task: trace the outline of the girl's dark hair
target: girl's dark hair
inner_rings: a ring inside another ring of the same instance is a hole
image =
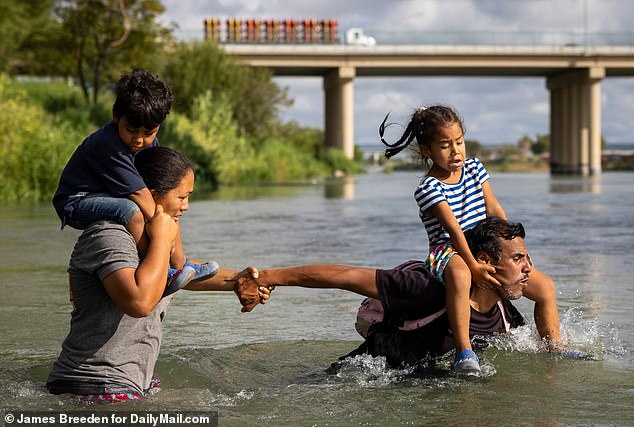
[[[502,249],[499,239],[510,240],[516,237],[525,238],[525,232],[523,224],[510,222],[500,217],[492,216],[485,219],[477,225],[469,230],[465,231],[465,236],[469,247],[472,253],[475,257],[481,251],[489,255],[495,262],[500,262]]]
[[[129,73],[123,75],[115,86],[116,99],[113,106],[113,115],[118,118],[125,117],[132,126],[153,129],[162,123],[171,109],[172,99],[172,94],[170,89],[162,80],[142,69],[135,69]]]
[[[188,172],[194,170],[194,165],[190,159],[175,150],[162,146],[146,148],[136,154],[134,162],[136,168],[143,179],[148,189],[157,191],[159,195],[163,195],[177,187],[181,182]]]
[[[412,115],[410,121],[400,139],[394,143],[390,144],[383,138],[386,127],[390,126],[392,123],[385,124],[390,114],[388,113],[379,127],[379,133],[382,143],[388,147],[385,151],[386,158],[390,158],[409,146],[415,138],[419,146],[419,152],[421,146],[430,147],[431,143],[437,135],[440,129],[453,123],[458,123],[464,134],[464,128],[463,123],[457,112],[450,107],[441,105],[435,105],[428,107],[422,107],[416,110]]]

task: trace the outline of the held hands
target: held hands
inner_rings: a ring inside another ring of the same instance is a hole
[[[471,271],[472,275],[472,279],[473,283],[477,286],[482,289],[492,289],[501,285],[497,279],[492,276],[496,271],[494,267],[488,264],[483,263],[479,262]]]
[[[234,278],[235,282],[233,288],[242,306],[241,312],[250,312],[259,304],[265,304],[269,298],[274,286],[268,286],[262,285],[261,280],[258,280],[259,274],[258,270],[254,267],[247,267]]]

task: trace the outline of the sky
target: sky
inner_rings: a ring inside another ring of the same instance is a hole
[[[178,26],[174,34],[180,39],[202,40],[202,19],[211,18],[337,19],[341,31],[353,27],[361,27],[368,34],[387,32],[451,32],[564,33],[628,33],[634,37],[634,0],[309,0],[161,0],[166,9],[161,21]],[[354,79],[354,109],[355,143],[365,145],[380,145],[377,129],[385,114],[391,112],[391,121],[405,125],[412,112],[421,105],[445,104],[454,107],[464,120],[467,138],[476,140],[486,145],[513,144],[525,135],[532,137],[549,132],[549,98],[544,78],[425,77],[371,78]],[[602,133],[608,144],[634,143],[630,127],[634,117],[634,78],[610,78],[602,80]],[[294,120],[302,125],[324,128],[324,100],[322,79],[318,77],[286,77],[274,79],[279,85],[286,88],[294,103],[280,112],[282,120]]]

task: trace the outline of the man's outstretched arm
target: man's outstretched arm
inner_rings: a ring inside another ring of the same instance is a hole
[[[245,295],[245,301],[248,299],[246,295],[253,292],[258,287],[285,286],[296,286],[309,288],[330,289],[342,289],[372,298],[379,298],[376,282],[376,269],[354,267],[338,265],[308,265],[278,269],[271,269],[260,271],[257,279],[247,277],[239,279],[234,289],[242,301],[241,295]],[[257,304],[255,304],[243,311],[249,311]]]
[[[341,265],[308,265],[279,269],[271,269],[262,271],[258,280],[262,286],[297,286],[311,288],[331,288],[347,290],[365,296],[375,298],[379,298],[376,284],[376,269],[345,266]]]

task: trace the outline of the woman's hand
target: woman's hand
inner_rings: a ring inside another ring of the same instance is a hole
[[[175,222],[173,217],[166,213],[165,213],[163,208],[159,203],[156,207],[154,214],[146,224],[145,230],[150,240],[159,239],[169,243],[170,247],[174,247],[174,242],[178,234],[179,227],[177,222]]]

